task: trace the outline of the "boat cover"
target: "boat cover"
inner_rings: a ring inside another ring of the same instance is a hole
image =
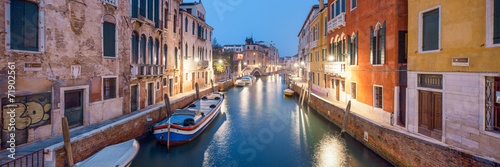
[[[76,167],[122,167],[128,165],[133,159],[139,150],[139,143],[135,139],[131,139],[133,140],[106,147],[100,151],[83,161],[75,164]]]

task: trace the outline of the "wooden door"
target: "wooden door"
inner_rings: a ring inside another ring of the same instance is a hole
[[[442,132],[442,93],[437,92],[423,91],[419,91],[419,99],[418,103],[419,117],[419,133],[423,134],[436,139],[440,140]]]
[[[169,79],[169,86],[168,84],[169,92],[169,96],[172,96],[173,94],[173,85],[174,87],[173,79]]]
[[[137,111],[138,109],[138,86],[136,85],[132,86],[131,87],[131,112]]]
[[[77,127],[83,125],[83,90],[72,90],[70,91],[65,91],[64,94],[64,105],[65,103],[64,110],[64,116],[67,117],[69,128],[72,128]]]
[[[399,101],[399,106],[398,121],[398,125],[405,127],[406,123],[406,86],[401,86],[400,89],[399,96],[400,94]]]

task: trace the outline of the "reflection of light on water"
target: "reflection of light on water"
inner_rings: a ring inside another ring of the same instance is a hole
[[[345,145],[335,136],[331,134],[326,134],[328,135],[324,135],[317,145],[314,151],[314,166],[323,167],[342,166],[346,166],[346,159],[347,161],[346,150]]]
[[[226,119],[228,120],[224,120],[224,122],[218,129],[215,133],[212,140],[209,145],[209,147],[205,150],[204,155],[203,166],[214,166],[213,162],[215,162],[217,158],[218,159],[230,159],[230,146],[234,144],[234,141],[230,141],[230,140],[232,133],[232,128],[230,128],[231,124],[232,124],[231,119]],[[228,109],[226,105],[222,105],[221,109],[222,111],[221,112]],[[223,113],[219,113],[218,117],[223,117]],[[219,157],[222,155],[226,155],[226,157]],[[213,153],[217,153],[213,155],[210,154]],[[224,114],[229,114],[229,112],[228,112]],[[230,115],[225,115],[228,116]],[[218,118],[213,118],[216,119]],[[217,157],[214,156],[219,156]]]
[[[261,111],[263,106],[263,88],[263,81],[260,79],[256,80],[256,84],[255,82],[257,88],[256,91],[253,92],[256,93],[254,103],[256,111]]]
[[[240,106],[241,104],[241,111],[244,112],[248,112],[249,108],[249,100],[250,92],[248,87],[245,87],[241,92],[239,96],[237,98],[241,99],[239,101]]]

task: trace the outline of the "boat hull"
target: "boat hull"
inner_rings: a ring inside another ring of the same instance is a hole
[[[287,96],[293,96],[294,94],[294,92],[292,91],[286,91],[285,89],[284,94]]]
[[[197,127],[193,129],[187,129],[175,128],[174,126],[170,127],[170,134],[168,134],[168,126],[165,126],[159,129],[155,129],[153,133],[158,143],[167,144],[170,142],[170,146],[176,146],[184,144],[193,140],[205,130],[213,121],[218,115],[220,113],[223,100],[222,99],[212,111],[211,111],[206,120],[205,120]],[[168,136],[170,136],[170,140],[168,140]]]

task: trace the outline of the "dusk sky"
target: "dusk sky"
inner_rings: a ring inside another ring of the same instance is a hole
[[[233,44],[244,44],[245,37],[250,37],[253,35],[254,40],[259,41],[273,42],[279,50],[280,57],[292,56],[297,54],[298,46],[298,38],[297,36],[312,5],[318,4],[318,0],[228,0],[201,0],[206,10],[206,22],[215,29],[214,36],[220,45]],[[191,0],[183,2],[195,2]]]

